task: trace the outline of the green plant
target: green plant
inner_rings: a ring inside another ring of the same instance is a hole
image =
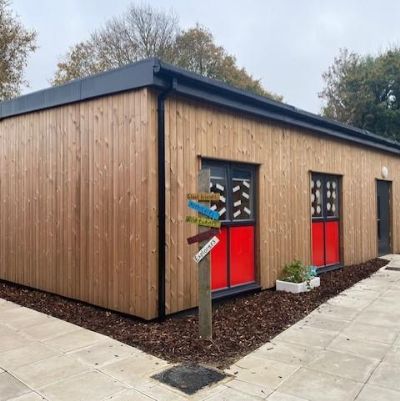
[[[290,263],[286,264],[284,268],[281,276],[281,280],[284,281],[296,283],[301,283],[305,281],[309,281],[312,277],[312,272],[309,266],[305,266],[300,260],[295,260]]]

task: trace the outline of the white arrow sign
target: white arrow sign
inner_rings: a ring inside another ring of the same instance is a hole
[[[197,264],[198,263],[214,248],[212,247],[214,247],[218,244],[219,240],[215,235],[193,258]]]

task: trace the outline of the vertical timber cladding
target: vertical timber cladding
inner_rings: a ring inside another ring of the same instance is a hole
[[[192,259],[193,248],[186,246],[186,238],[196,234],[196,227],[184,223],[186,192],[196,192],[196,177],[200,167],[200,157],[258,164],[257,259],[258,278],[263,288],[269,288],[275,285],[275,281],[284,264],[296,258],[311,264],[311,242],[310,175],[311,171],[342,176],[342,226],[343,262],[347,264],[360,262],[377,256],[376,209],[376,178],[380,177],[382,165],[388,166],[389,180],[393,181],[393,205],[400,204],[400,177],[396,172],[400,171],[400,159],[390,154],[314,134],[304,129],[254,118],[195,101],[171,96],[166,101],[166,215],[166,238],[167,242],[166,261],[166,310],[170,313],[195,306],[197,302],[196,266]],[[400,213],[393,209],[393,231],[394,251],[400,251]],[[157,96],[153,94],[153,104]]]
[[[146,89],[4,119],[0,123],[0,278],[146,318],[155,317],[157,297],[156,222],[157,181],[156,170],[156,128],[152,119],[148,119],[149,109],[154,108]]]

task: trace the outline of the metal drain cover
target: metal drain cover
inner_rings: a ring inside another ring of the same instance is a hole
[[[386,267],[385,270],[398,271],[400,272],[400,267]]]
[[[151,377],[163,383],[176,388],[189,395],[191,395],[203,388],[219,381],[226,377],[227,375],[219,371],[209,368],[197,365],[177,365]]]

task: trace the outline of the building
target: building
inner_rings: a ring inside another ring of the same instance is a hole
[[[215,297],[250,290],[272,288],[284,264],[295,259],[320,266],[321,271],[374,258],[378,254],[400,251],[400,162],[400,145],[365,131],[322,118],[287,105],[254,95],[182,70],[153,58],[111,71],[0,103],[0,278],[148,319],[188,309],[197,305],[197,266],[192,258],[198,247],[186,244],[186,238],[197,233],[197,226],[184,221],[188,213],[186,194],[197,190],[197,174],[202,167],[211,170],[211,190],[222,194],[221,201],[211,206],[220,213],[223,225],[218,246],[211,252],[212,282]]]

